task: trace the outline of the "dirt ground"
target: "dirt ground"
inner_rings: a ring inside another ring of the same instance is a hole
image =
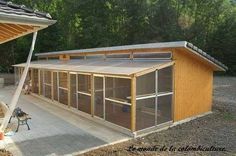
[[[163,131],[154,133],[149,135],[126,142],[101,148],[81,155],[85,156],[99,156],[97,155],[105,156],[109,155],[110,156],[134,156],[138,155],[142,156],[157,155],[232,155],[236,156],[236,77],[214,77],[214,92],[213,109],[213,113],[184,124],[173,127]],[[208,147],[209,151],[202,151]],[[217,152],[211,150],[218,150]],[[197,151],[193,150],[197,149]]]

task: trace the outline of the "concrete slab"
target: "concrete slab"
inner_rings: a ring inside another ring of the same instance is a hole
[[[6,137],[5,141],[7,142],[7,149],[13,152],[13,154],[18,156],[23,155],[27,156],[58,155],[73,155],[111,144],[117,143],[131,139],[130,137],[121,133],[115,131],[97,123],[89,120],[56,106],[49,103],[41,99],[39,99],[30,95],[21,95],[18,105],[24,111],[28,113],[32,118],[29,123],[31,130],[28,131],[26,126],[20,126],[19,132],[14,135],[10,137]],[[9,104],[14,91],[14,87],[6,87],[0,90],[0,100],[5,102]],[[13,119],[9,126],[13,130],[17,129],[16,128],[17,123],[16,119]]]

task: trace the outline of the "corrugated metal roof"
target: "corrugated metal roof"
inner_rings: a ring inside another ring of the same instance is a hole
[[[32,61],[30,65],[31,68],[35,68],[51,70],[73,71],[77,72],[94,73],[99,74],[118,75],[127,76],[147,70],[151,68],[157,68],[172,62],[171,60],[153,60],[149,61],[139,60],[131,61],[133,60],[97,60],[91,59],[89,60],[74,60],[66,61],[54,60],[50,60]],[[24,63],[15,65],[13,66],[20,67],[24,67],[26,63]]]
[[[48,13],[41,12],[37,10],[35,10],[28,8],[24,5],[18,5],[8,1],[9,2],[1,0],[0,1],[0,12],[8,14],[22,15],[34,17],[44,18],[48,19],[52,19],[51,15]]]
[[[54,52],[38,53],[34,55],[39,56],[48,56],[52,55],[69,54],[80,54],[87,53],[104,52],[125,50],[140,49],[145,49],[158,48],[156,49],[165,48],[182,48],[180,47],[186,48],[190,50],[190,52],[192,52],[203,58],[209,62],[213,64],[224,71],[228,69],[226,65],[225,65],[208,54],[195,46],[192,44],[186,41],[178,41],[174,42],[167,42],[151,43],[145,44],[129,45],[119,46],[107,47],[95,48],[85,49],[73,50],[69,50]]]

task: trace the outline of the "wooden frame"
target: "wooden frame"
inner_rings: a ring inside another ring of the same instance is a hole
[[[136,131],[136,78],[134,75],[131,80],[131,130],[132,132]]]

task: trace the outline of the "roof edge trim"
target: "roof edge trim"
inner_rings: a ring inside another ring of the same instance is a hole
[[[192,44],[193,43],[187,42],[186,43],[185,48],[186,48],[191,51],[197,55],[201,57],[207,61],[210,62],[216,66],[223,71],[229,70],[228,69],[228,67],[216,59],[200,49]]]
[[[18,15],[10,14],[0,13],[0,18],[1,16],[0,20],[1,18],[0,22],[5,23],[10,23],[25,24],[37,26],[44,26],[46,27],[55,23],[56,23],[56,20],[51,20],[44,18],[35,17],[31,17],[23,15]]]

